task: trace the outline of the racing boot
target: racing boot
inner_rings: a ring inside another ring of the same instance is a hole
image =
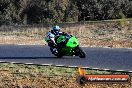
[[[52,51],[53,54],[57,55],[58,53],[58,51],[55,47]]]

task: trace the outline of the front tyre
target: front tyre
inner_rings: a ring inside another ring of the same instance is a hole
[[[81,58],[85,58],[86,57],[86,53],[82,50],[82,48],[78,46],[76,49],[76,55],[77,55]]]

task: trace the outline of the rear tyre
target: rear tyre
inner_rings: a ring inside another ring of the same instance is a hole
[[[59,54],[58,56],[57,54],[57,58],[62,58],[63,56]]]
[[[54,55],[58,57],[56,58],[62,58],[64,56],[62,54],[58,52],[59,53]]]
[[[85,58],[86,57],[86,53],[82,50],[82,48],[78,46],[76,49],[76,54],[81,58]]]

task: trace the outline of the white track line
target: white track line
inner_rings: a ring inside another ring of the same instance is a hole
[[[32,65],[39,65],[46,66],[50,66],[63,67],[76,68],[80,67],[79,66],[70,66],[60,65],[46,64],[40,64],[28,63],[24,63],[14,62],[10,62],[0,61],[0,63],[6,63],[19,64]],[[105,69],[96,68],[88,67],[82,67],[80,68],[87,69],[96,70],[100,70],[104,71],[102,70],[106,71],[110,71],[123,72],[127,72],[132,73],[132,71],[119,70],[115,70]]]

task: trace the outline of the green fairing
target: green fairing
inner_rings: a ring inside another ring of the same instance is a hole
[[[71,36],[73,37],[69,37],[71,38],[67,41],[66,46],[65,48],[62,48],[61,52],[63,52],[67,55],[73,55],[73,50],[78,44],[78,42],[76,38],[74,37],[76,36]],[[64,35],[60,36],[57,40],[57,43],[61,43],[62,41],[66,39],[66,36],[62,36]]]
[[[68,47],[74,48],[75,47],[78,45],[78,42],[76,38],[74,37],[76,36],[72,36],[68,41],[66,45]],[[66,39],[66,37],[65,36],[61,36],[57,39],[57,43],[61,43],[62,41]]]
[[[77,46],[78,44],[78,42],[76,38],[74,37],[76,36],[72,36],[68,41],[66,45],[68,47],[72,47],[73,48]]]
[[[65,38],[65,36],[61,36],[57,39],[57,43],[61,43]]]

